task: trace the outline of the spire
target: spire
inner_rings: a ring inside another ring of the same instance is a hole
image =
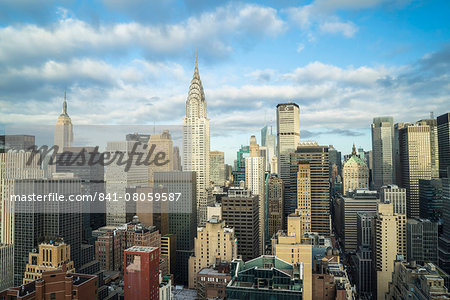
[[[66,94],[66,90],[64,93],[64,97],[63,108],[62,113],[63,115],[67,115],[67,107]]]
[[[198,69],[198,56],[196,50],[195,67],[193,77],[190,84],[188,96],[186,104],[186,117],[195,117],[206,118],[206,104],[204,92]]]
[[[198,78],[196,79],[200,80],[198,68],[198,52],[196,49],[195,63],[194,78]]]
[[[352,156],[356,155],[356,148],[354,143],[353,142],[352,152]]]

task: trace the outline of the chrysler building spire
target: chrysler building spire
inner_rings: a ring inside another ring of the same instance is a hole
[[[196,53],[195,68],[193,77],[190,84],[188,96],[186,104],[186,118],[206,118],[206,103],[205,96],[202,84],[199,73],[198,66],[197,54]]]

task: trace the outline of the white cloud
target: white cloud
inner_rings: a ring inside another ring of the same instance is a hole
[[[299,44],[297,47],[297,52],[300,53],[304,50],[305,46],[304,44]]]
[[[310,63],[303,67],[296,68],[293,72],[285,74],[284,77],[286,80],[290,80],[301,83],[304,82],[328,82],[354,84],[374,84],[378,80],[383,78],[395,70],[388,71],[385,67],[373,68],[364,66],[357,68],[350,66],[345,69],[315,61],[315,62]]]
[[[337,21],[333,22],[328,22],[328,21],[323,23],[319,26],[321,31],[325,33],[329,33],[333,34],[340,33],[346,37],[353,37],[354,35],[358,30],[358,29],[355,24],[349,21],[345,22],[341,22]]]
[[[327,11],[332,12],[338,10],[356,10],[367,9],[375,7],[382,5],[387,5],[395,7],[401,7],[411,2],[413,0],[365,0],[361,1],[347,0],[317,0],[313,2],[317,8],[323,11]]]
[[[232,50],[231,43],[232,39],[243,39],[247,41],[267,37],[273,37],[283,32],[286,24],[278,17],[275,9],[251,4],[246,5],[229,5],[217,8],[214,12],[207,12],[178,23],[169,25],[146,25],[136,22],[113,24],[103,24],[95,26],[74,18],[61,18],[59,22],[47,27],[40,27],[36,25],[8,26],[0,29],[0,63],[32,61],[49,57],[54,57],[59,59],[86,54],[126,52],[137,48],[148,54],[163,56],[178,55],[184,54],[187,49],[200,48],[203,54],[212,57],[222,57],[228,55]]]

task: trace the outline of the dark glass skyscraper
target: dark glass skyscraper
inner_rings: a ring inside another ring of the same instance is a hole
[[[23,201],[15,201],[14,258],[14,285],[21,285],[28,259],[29,253],[38,248],[38,244],[42,242],[62,238],[66,244],[69,244],[71,249],[71,259],[74,261],[76,269],[80,265],[81,243],[82,238],[81,205],[78,201],[55,202],[33,201],[21,202]],[[81,192],[81,183],[80,179],[74,178],[62,178],[60,179],[32,179],[16,180],[15,187],[15,195],[48,195],[52,193],[63,195],[67,198],[71,195],[79,195]]]
[[[438,146],[439,158],[439,177],[442,178],[450,177],[449,171],[450,165],[450,113],[447,113],[437,117]]]
[[[176,235],[176,263],[175,282],[178,284],[188,285],[188,261],[194,250],[194,239],[196,236],[197,226],[196,173],[191,171],[173,171],[169,172],[154,172],[154,191],[166,189],[168,193],[180,193],[180,197],[177,201],[169,202],[169,233]]]

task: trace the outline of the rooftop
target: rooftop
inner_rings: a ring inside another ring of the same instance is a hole
[[[133,246],[129,248],[124,251],[131,252],[135,252],[150,253],[157,249],[156,247],[152,247],[138,246]]]

